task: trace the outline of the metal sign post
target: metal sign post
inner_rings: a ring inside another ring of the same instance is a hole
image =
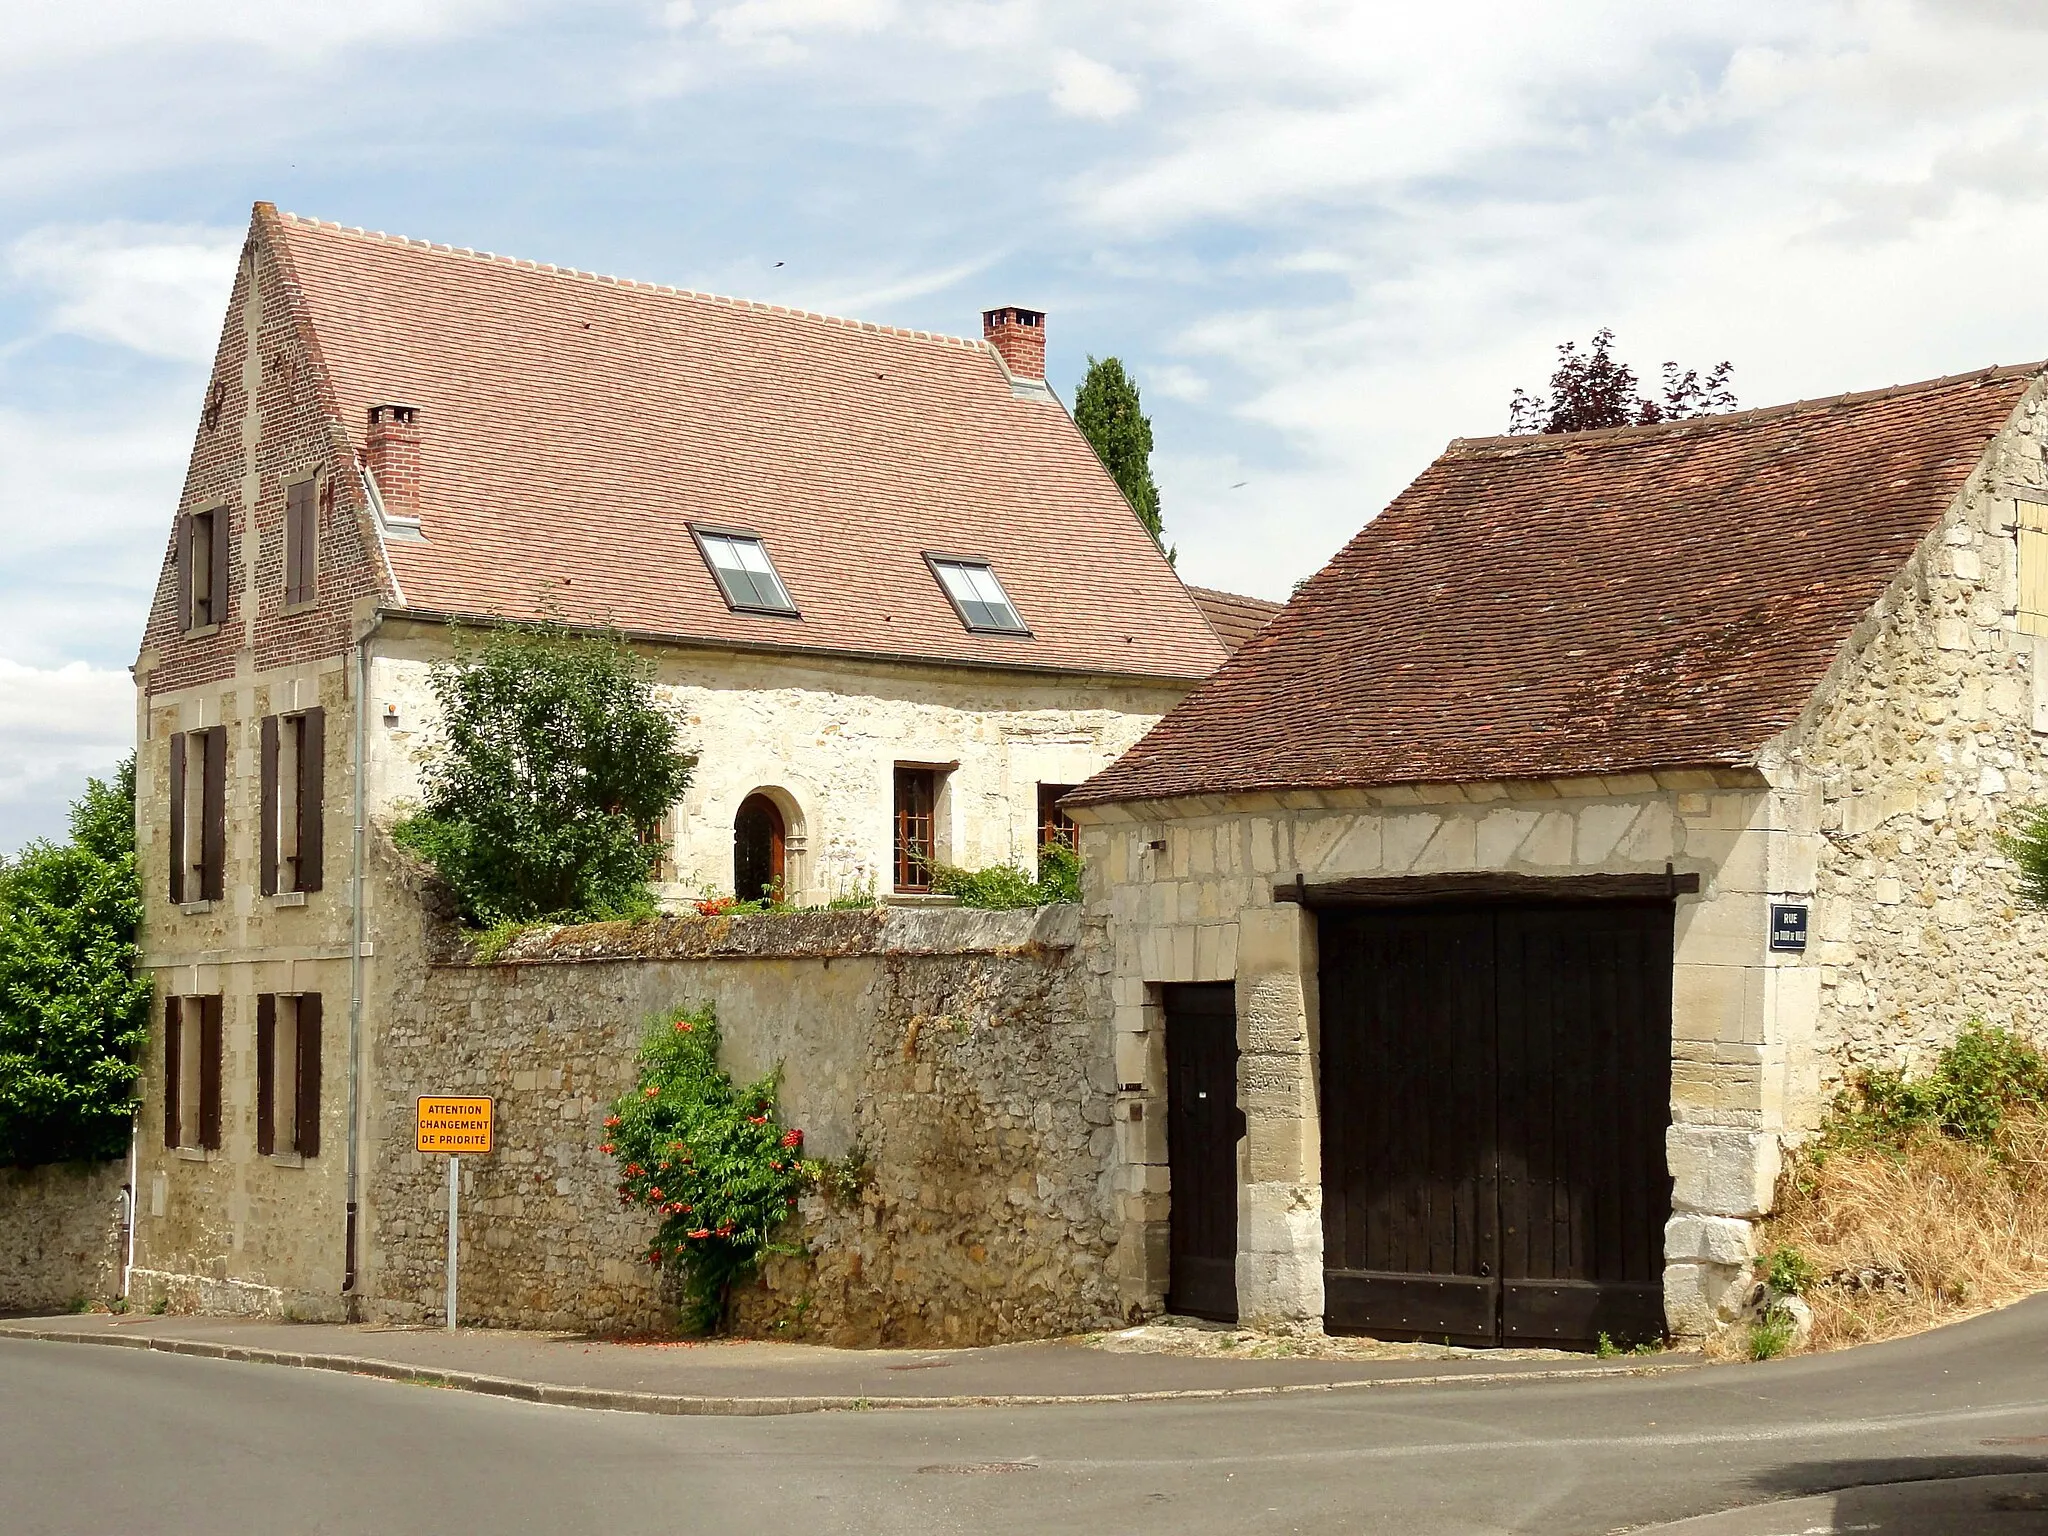
[[[486,1096],[446,1097],[421,1096],[416,1103],[416,1150],[421,1153],[446,1153],[448,1162],[446,1272],[444,1310],[446,1328],[452,1332],[457,1328],[458,1305],[460,1159],[463,1154],[487,1154],[492,1150],[493,1100]]]

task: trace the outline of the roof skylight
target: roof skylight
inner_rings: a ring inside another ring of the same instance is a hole
[[[746,534],[697,528],[692,530],[729,606],[737,611],[797,615],[796,608],[773,565],[760,537]]]
[[[927,559],[966,627],[973,631],[1029,634],[1028,630],[988,562],[927,554]]]

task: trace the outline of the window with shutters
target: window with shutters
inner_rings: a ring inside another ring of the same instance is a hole
[[[317,595],[318,551],[317,482],[308,478],[291,483],[287,488],[284,532],[285,604],[287,608],[312,602]]]
[[[2048,505],[2020,500],[2017,504],[2018,574],[2018,628],[2025,633],[2048,636]]]
[[[225,820],[226,728],[220,726],[172,735],[169,740],[170,774],[169,899],[181,906],[224,899],[226,824]]]
[[[894,889],[903,893],[929,893],[934,867],[938,857],[938,816],[941,770],[930,765],[896,764],[894,776]]]
[[[307,1158],[318,1153],[321,1062],[321,998],[319,994],[264,994],[257,998],[257,1138],[259,1154],[289,1159]]]
[[[218,1150],[221,1144],[222,1002],[220,995],[171,997],[165,1003],[164,1056],[164,1141],[167,1148],[195,1151]]]
[[[323,859],[324,710],[316,708],[288,714],[266,716],[261,723],[260,763],[261,797],[260,891],[266,896],[316,891],[321,888]]]
[[[196,630],[214,628],[225,621],[229,602],[227,509],[218,508],[188,514],[180,521],[177,560],[183,629]]]

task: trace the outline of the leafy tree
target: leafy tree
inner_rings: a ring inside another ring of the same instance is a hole
[[[1636,372],[1610,355],[1615,333],[1604,327],[1595,333],[1589,350],[1581,354],[1575,342],[1567,341],[1558,347],[1559,364],[1551,379],[1548,398],[1516,388],[1510,402],[1510,432],[1551,434],[1650,424],[1733,410],[1738,402],[1728,386],[1733,364],[1724,360],[1703,376],[1696,370],[1680,370],[1673,361],[1663,364],[1661,391],[1656,399],[1641,396]]]
[[[1142,409],[1139,389],[1118,358],[1097,359],[1090,355],[1086,374],[1075,398],[1074,419],[1129,502],[1144,527],[1172,561],[1177,552],[1165,546],[1159,494],[1148,462],[1153,446],[1152,426]]]
[[[546,920],[573,921],[634,915],[653,908],[646,884],[657,851],[646,835],[687,788],[696,758],[675,748],[676,720],[653,693],[653,669],[616,635],[578,636],[555,624],[495,629],[478,640],[459,636],[455,656],[435,667],[430,684],[441,710],[439,744],[427,767],[424,808],[394,828],[395,839],[427,859],[454,890],[469,921],[481,927]]]
[[[20,1165],[121,1156],[128,1142],[139,1053],[146,1036],[151,983],[136,974],[136,933],[142,910],[134,847],[135,770],[130,756],[109,783],[94,779],[70,811],[70,843],[36,842],[0,870],[0,1161]]]

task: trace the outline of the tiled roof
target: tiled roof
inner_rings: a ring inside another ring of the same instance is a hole
[[[420,408],[424,543],[391,542],[390,559],[407,608],[464,615],[557,616],[681,639],[1180,679],[1206,676],[1225,652],[1061,405],[1043,390],[1015,388],[988,345],[644,284],[356,230],[286,214],[268,217],[294,271],[347,431],[361,450],[369,405],[392,402]],[[801,614],[801,619],[730,612],[688,531],[692,520],[760,534]],[[967,633],[922,557],[927,550],[988,558],[1029,628],[1029,638]]]
[[[1234,652],[1262,629],[1281,611],[1282,604],[1264,599],[1190,585],[1188,591],[1218,638],[1229,651]]]
[[[2043,367],[2035,365],[1684,423],[1583,434],[1459,440],[1305,586],[1276,619],[1119,761],[1073,794],[1079,803],[1274,789],[1480,781],[1739,764],[1796,720],[1855,626],[1934,527]]]

